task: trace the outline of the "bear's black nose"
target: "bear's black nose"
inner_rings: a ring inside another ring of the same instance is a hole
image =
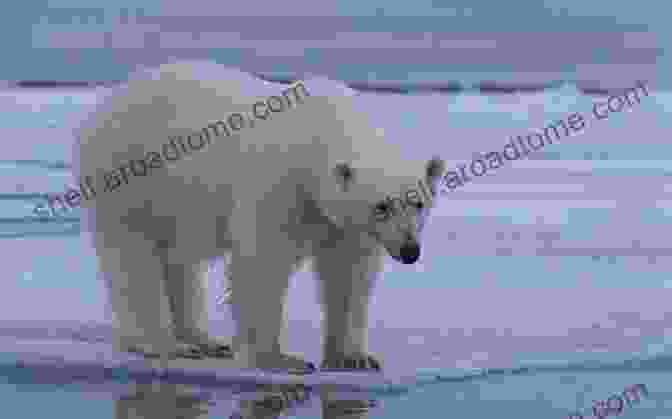
[[[400,250],[400,256],[402,263],[407,264],[413,264],[419,259],[420,255],[420,246],[416,243],[406,243]]]

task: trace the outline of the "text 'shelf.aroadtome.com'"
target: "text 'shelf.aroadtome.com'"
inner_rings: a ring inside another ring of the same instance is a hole
[[[210,144],[214,138],[223,135],[229,137],[246,127],[254,128],[255,120],[268,120],[272,113],[279,113],[293,107],[295,103],[302,103],[305,96],[310,96],[303,83],[299,81],[282,91],[282,96],[270,96],[266,100],[255,102],[252,106],[252,115],[246,115],[239,113],[233,113],[224,120],[219,120],[209,124],[200,130],[185,136],[171,136],[169,141],[163,144],[160,151],[150,151],[142,158],[129,160],[124,164],[119,164],[116,169],[103,172],[104,188],[103,192],[113,192],[123,185],[128,184],[130,178],[138,176],[145,177],[154,169],[164,168],[166,162],[176,161],[193,151],[198,151]],[[56,211],[56,204],[60,205],[60,211],[64,213],[80,205],[82,198],[85,200],[94,199],[96,195],[95,183],[92,176],[86,175],[80,179],[79,188],[68,188],[64,193],[48,195],[46,205],[40,204],[35,206],[33,213],[41,218],[63,216]],[[51,210],[50,214],[47,207]]]
[[[621,394],[612,395],[607,400],[601,401],[593,401],[592,416],[596,419],[603,419],[607,416],[612,415],[620,415],[627,402],[628,408],[640,402],[640,393],[647,397],[649,393],[648,390],[644,384],[636,384],[625,387]],[[578,412],[568,415],[567,419],[583,419],[588,417]]]
[[[513,161],[523,158],[534,151],[538,151],[546,145],[580,132],[585,129],[590,118],[578,112],[569,114],[566,118],[553,122],[542,129],[525,135],[518,135],[505,144],[502,151],[495,151],[487,153],[480,158],[472,160],[468,168],[466,164],[461,164],[454,170],[448,170],[443,177],[443,183],[447,189],[441,192],[445,194],[469,182],[474,178],[485,175],[488,171],[497,169],[503,165],[506,160]],[[622,93],[609,96],[606,101],[594,102],[592,108],[592,118],[597,121],[607,119],[610,114],[617,113],[640,103],[640,94],[649,95],[645,85],[640,80],[634,88],[627,89]]]

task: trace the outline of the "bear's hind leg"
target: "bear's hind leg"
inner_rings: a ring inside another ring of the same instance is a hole
[[[113,338],[115,347],[119,350],[140,353],[149,357],[173,357],[177,356],[190,357],[198,357],[190,348],[179,345],[172,332],[172,320],[164,285],[164,267],[159,253],[153,241],[146,239],[143,233],[129,231],[122,225],[117,224],[111,228],[95,232],[95,245],[100,269],[108,280],[108,290],[113,316]]]
[[[207,262],[202,262],[191,264],[171,262],[165,264],[165,284],[172,314],[175,338],[176,337],[180,343],[197,346],[205,356],[220,358],[233,358],[230,342],[211,337],[207,331],[207,305],[206,301],[207,283]]]
[[[380,370],[381,366],[379,361],[368,353],[368,311],[371,292],[382,267],[382,251],[380,247],[365,247],[357,236],[340,240],[333,248],[321,248],[316,251],[315,265],[319,278],[325,322],[323,326],[323,354],[322,369],[367,369]]]

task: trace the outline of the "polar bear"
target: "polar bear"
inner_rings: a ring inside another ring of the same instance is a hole
[[[244,368],[314,370],[313,365],[283,352],[279,343],[288,278],[303,261],[310,260],[321,284],[325,320],[322,367],[380,369],[380,362],[367,352],[368,303],[386,252],[398,262],[413,264],[420,255],[420,235],[437,193],[435,188],[445,166],[441,159],[409,160],[368,121],[358,95],[347,94],[344,85],[319,78],[304,81],[305,96],[290,103],[288,94],[247,73],[206,61],[181,61],[139,71],[101,100],[79,129],[74,173],[89,187],[93,198],[82,200],[82,226],[91,231],[100,270],[108,288],[113,317],[115,347],[149,356],[173,357],[234,356]],[[206,331],[205,274],[209,259],[229,256],[233,312],[238,331],[231,341],[211,336]],[[248,126],[234,132],[214,131],[218,123],[235,113],[255,116],[237,123]],[[180,158],[168,158],[167,147],[175,154],[178,137],[183,150]],[[186,153],[185,142],[200,141],[201,147]],[[274,111],[262,117],[260,101]],[[280,113],[278,100],[287,99]]]

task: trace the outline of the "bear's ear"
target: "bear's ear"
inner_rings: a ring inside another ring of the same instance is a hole
[[[441,177],[445,170],[445,163],[439,156],[435,156],[427,162],[425,170],[425,179],[426,183],[432,187],[432,191],[434,194],[434,186],[437,179]]]
[[[344,192],[348,191],[349,187],[354,181],[355,172],[353,168],[349,164],[345,163],[339,163],[334,167],[332,172]]]

